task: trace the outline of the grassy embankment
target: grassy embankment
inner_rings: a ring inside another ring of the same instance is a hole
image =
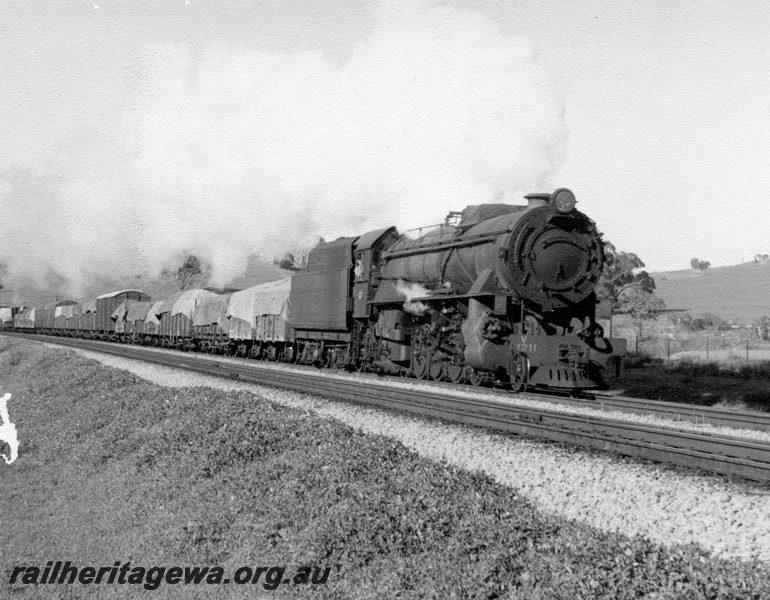
[[[14,395],[9,406],[21,440],[19,461],[12,465],[0,464],[2,515],[0,596],[80,597],[138,595],[147,591],[126,585],[59,585],[42,588],[7,583],[13,565],[43,565],[50,560],[69,560],[78,565],[111,566],[115,560],[142,566],[221,565],[229,574],[240,565],[333,566],[326,585],[283,585],[268,593],[261,586],[160,584],[153,597],[294,596],[303,592],[330,598],[741,598],[770,597],[770,570],[768,566],[713,559],[694,547],[662,548],[642,539],[607,534],[542,514],[512,491],[485,477],[431,462],[384,437],[365,436],[338,422],[275,406],[247,393],[225,393],[208,388],[166,389],[74,355],[27,342],[0,338],[0,386]]]

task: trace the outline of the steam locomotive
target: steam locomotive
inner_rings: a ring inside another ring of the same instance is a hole
[[[484,204],[449,213],[444,223],[410,238],[391,227],[320,244],[309,252],[306,268],[283,281],[263,284],[225,296],[202,290],[190,290],[154,303],[145,293],[133,289],[108,293],[81,305],[66,300],[40,309],[8,309],[12,322],[3,317],[0,328],[220,353],[460,383],[489,384],[518,391],[527,387],[576,392],[604,387],[604,373],[618,370],[626,348],[624,339],[607,339],[595,318],[597,301],[594,290],[604,265],[603,243],[593,221],[575,209],[575,195],[563,187],[550,194],[528,194],[528,205]]]
[[[309,253],[307,270],[293,276],[290,299],[294,346],[298,362],[343,366],[455,383],[494,384],[518,391],[530,386],[574,392],[604,387],[603,372],[618,371],[626,340],[605,338],[595,316],[597,301],[594,290],[604,265],[603,243],[593,221],[575,209],[576,199],[571,191],[563,187],[550,194],[527,194],[528,205],[484,204],[449,213],[445,223],[412,240],[389,228],[321,244]]]

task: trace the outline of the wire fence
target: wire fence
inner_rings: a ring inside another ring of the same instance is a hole
[[[684,360],[699,362],[716,362],[737,365],[770,361],[770,341],[763,340],[755,328],[746,327],[721,330],[690,331],[683,328],[657,322],[646,322],[641,328],[627,323],[615,328],[614,336],[625,338],[627,342],[627,349],[630,353],[675,361]]]
[[[770,345],[746,336],[746,339],[736,339],[732,336],[723,336],[718,333],[711,335],[705,335],[696,337],[658,336],[641,336],[637,335],[628,340],[628,349],[638,354],[643,353],[658,358],[662,358],[670,360],[688,360],[700,362],[717,362],[749,364],[753,362],[764,361],[770,361]]]

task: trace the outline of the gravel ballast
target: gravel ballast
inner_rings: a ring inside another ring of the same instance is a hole
[[[498,482],[515,489],[545,512],[575,520],[603,531],[623,533],[630,536],[640,535],[666,546],[695,543],[719,557],[770,561],[770,497],[714,477],[703,477],[645,464],[632,463],[607,456],[578,452],[552,445],[508,438],[465,427],[445,424],[332,401],[314,396],[235,382],[183,370],[151,365],[139,361],[84,351],[77,351],[108,366],[127,370],[142,378],[163,386],[178,387],[204,386],[224,390],[250,391],[278,404],[295,407],[333,418],[364,432],[389,436],[425,457],[454,465],[463,469],[483,471]]]

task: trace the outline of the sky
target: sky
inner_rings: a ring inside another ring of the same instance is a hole
[[[517,202],[525,193],[568,187],[576,193],[579,207],[619,249],[637,253],[651,271],[686,269],[694,256],[715,266],[736,264],[770,252],[770,57],[765,35],[770,26],[770,7],[764,2],[695,3],[672,0],[628,2],[461,0],[438,2],[423,0],[200,0],[31,2],[0,0],[0,129],[5,143],[0,146],[0,260],[6,264],[3,282],[45,281],[76,295],[95,275],[157,274],[191,251],[212,264],[217,284],[239,276],[253,252],[268,257],[315,242],[396,224],[402,230],[441,222],[448,211],[483,202]]]

